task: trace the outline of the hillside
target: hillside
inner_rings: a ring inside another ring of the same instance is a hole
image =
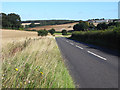
[[[26,28],[29,30],[34,30],[32,29],[39,30],[43,30],[44,29],[49,30],[53,28],[57,31],[60,31],[64,29],[68,31],[71,30],[73,30],[73,26],[79,22],[75,22],[75,23],[64,24],[58,25],[54,25],[40,26],[32,28]]]

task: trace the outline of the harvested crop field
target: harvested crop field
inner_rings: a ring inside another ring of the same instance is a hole
[[[19,41],[20,39],[20,41],[26,38],[31,38],[38,37],[37,34],[37,32],[30,32],[26,31],[12,30],[3,29],[1,30],[2,32],[2,45],[4,45],[12,41]]]
[[[49,30],[53,28],[57,31],[62,31],[64,29],[68,31],[71,30],[73,30],[73,26],[78,23],[68,23],[70,24],[65,24],[57,25],[53,25],[41,26],[32,28],[28,28],[28,30],[34,30],[32,29],[39,30],[43,30],[44,29]]]
[[[32,32],[24,31],[12,30],[8,30],[2,29],[2,39],[9,38],[15,38],[28,37],[32,37],[37,36],[37,32]]]

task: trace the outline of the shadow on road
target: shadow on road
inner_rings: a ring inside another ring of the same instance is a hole
[[[120,57],[120,52],[119,52],[116,50],[109,49],[104,47],[97,46],[92,44],[89,44],[82,42],[71,39],[67,38],[66,39],[79,43],[84,45],[88,47],[85,48],[91,48],[96,49],[108,54],[114,55]]]

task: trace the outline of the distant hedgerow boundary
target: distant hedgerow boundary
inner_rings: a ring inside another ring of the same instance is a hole
[[[77,31],[73,32],[71,37],[69,38],[80,41],[87,43],[94,44],[96,45],[105,47],[117,50],[118,51],[120,51],[120,50],[118,50],[119,45],[118,44],[119,40],[120,42],[120,27],[116,27],[116,28],[108,30],[109,29],[105,30],[101,30],[89,31]]]

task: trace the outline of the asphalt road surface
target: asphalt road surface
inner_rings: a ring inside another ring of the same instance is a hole
[[[76,85],[76,87],[81,88],[118,88],[118,55],[117,57],[116,53],[113,53],[108,50],[105,50],[101,48],[95,46],[89,45],[83,43],[77,42],[63,37],[60,37],[56,38],[57,43],[64,59],[66,64],[73,79]]]

